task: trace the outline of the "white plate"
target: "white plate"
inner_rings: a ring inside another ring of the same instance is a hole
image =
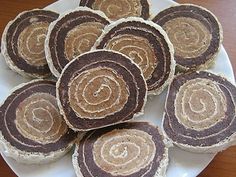
[[[208,164],[213,158],[215,154],[196,154],[183,151],[176,147],[170,149],[170,164],[167,173],[167,177],[193,177],[198,175]],[[3,157],[8,164],[17,175],[23,177],[74,177],[76,176],[73,169],[71,161],[71,153],[60,160],[54,163],[49,164],[45,165],[26,165],[18,163],[12,159],[8,158],[3,155]],[[9,69],[6,65],[2,56],[0,54],[0,101],[3,101],[10,92],[13,87],[27,80],[16,74]],[[160,125],[161,120],[164,108],[164,103],[166,92],[161,95],[149,99],[145,109],[145,115],[140,118],[153,122],[158,125]],[[225,50],[222,46],[219,54],[217,58],[215,66],[211,70],[212,72],[224,75],[226,77],[232,82],[234,83],[234,76],[231,64],[227,54]],[[60,0],[46,7],[46,9],[54,10],[60,13],[78,6],[79,0]],[[176,3],[170,0],[151,0],[152,4],[151,9],[152,16],[156,14],[161,10],[172,5]]]

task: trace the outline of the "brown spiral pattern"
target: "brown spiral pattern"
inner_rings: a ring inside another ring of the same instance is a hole
[[[95,164],[103,170],[108,172],[115,176],[115,175],[119,175],[126,176],[139,171],[142,167],[143,168],[152,161],[153,161],[156,148],[151,136],[148,133],[138,130],[121,129],[123,130],[114,130],[98,138],[94,144],[93,150],[95,151],[93,153]]]
[[[34,152],[47,153],[55,151],[66,148],[71,145],[76,137],[76,133],[70,130],[66,124],[63,120],[59,112],[55,95],[55,82],[51,81],[46,81],[40,80],[38,81],[33,81],[24,85],[16,90],[9,96],[7,98],[4,103],[0,108],[0,114],[1,122],[0,129],[4,139],[17,149],[28,152]]]
[[[50,30],[47,36],[46,48],[48,48],[47,53],[47,59],[50,64],[50,68],[53,74],[58,78],[62,70],[66,65],[70,61],[81,54],[90,50],[93,45],[102,32],[103,28],[108,24],[109,24],[109,20],[100,12],[95,11],[84,7],[80,7],[75,10],[65,14],[60,17],[55,23],[50,26]]]
[[[69,95],[69,100],[73,109],[77,114],[79,116],[83,118],[99,119],[112,114],[117,111],[121,110],[124,106],[128,100],[129,90],[125,82],[122,77],[117,75],[113,70],[103,67],[105,68],[100,68],[90,69],[83,72],[75,78],[70,82]]]
[[[148,0],[122,0],[118,1],[114,0],[81,0],[80,3],[81,6],[86,6],[96,10],[100,10],[104,12],[108,18],[114,21],[119,19],[122,18],[126,18],[132,16],[138,17],[142,17],[146,20],[149,16],[149,5],[147,1]]]
[[[163,27],[167,33],[170,39],[174,46],[175,50],[175,55],[186,59],[191,58],[195,59],[201,55],[203,53],[209,48],[212,36],[211,35],[210,31],[198,20],[186,17],[181,17],[173,19],[165,23]]]
[[[189,128],[200,129],[204,129],[209,127],[213,125],[219,121],[224,118],[224,115],[226,111],[226,107],[225,103],[226,101],[225,97],[221,92],[219,87],[215,85],[215,83],[206,79],[196,79],[187,82],[182,86],[180,87],[179,92],[176,97],[175,106],[176,108],[175,113],[182,124]]]
[[[79,25],[72,30],[68,32],[68,33],[65,40],[65,54],[67,59],[70,60],[71,60],[77,56],[78,56],[83,53],[89,51],[94,44],[97,39],[101,34],[104,27],[104,25],[100,23],[94,22],[87,22],[89,23],[84,23],[80,25]]]
[[[167,98],[165,119],[163,124],[166,134],[177,144],[179,143],[187,146],[189,145],[195,147],[206,147],[215,146],[222,141],[229,139],[235,132],[236,121],[235,120],[235,99],[236,89],[230,82],[219,76],[206,72],[195,72],[181,75],[176,77],[170,87]]]
[[[150,45],[148,40],[144,38],[132,35],[120,35],[120,36],[112,38],[109,42],[107,42],[106,48],[109,49],[113,50],[118,51],[128,56],[133,59],[134,62],[138,64],[141,68],[146,79],[150,79],[157,65],[157,60],[155,56],[155,52],[153,48]]]
[[[159,94],[171,79],[172,79],[174,71],[173,49],[165,32],[156,24],[139,19],[130,17],[126,19],[122,19],[113,23],[107,27],[98,40],[95,44],[95,48],[100,49],[107,49],[117,51],[126,55],[130,57],[141,68],[147,83],[149,93],[155,94]]]
[[[73,129],[84,131],[119,123],[120,122],[131,119],[136,114],[141,113],[146,99],[146,85],[140,69],[129,59],[122,55],[117,53],[106,51],[96,51],[80,55],[77,59],[72,61],[64,70],[58,82],[58,89],[57,91],[61,109],[62,109],[67,122]]]
[[[67,125],[63,121],[58,109],[55,97],[50,95],[51,94],[47,94],[41,93],[43,94],[36,94],[31,96],[27,98],[22,102],[21,102],[19,106],[16,110],[16,117],[15,124],[16,122],[16,127],[21,134],[25,137],[35,141],[42,144],[46,144],[55,142],[59,140],[61,136],[65,134],[68,130]]]
[[[153,19],[153,21],[163,27],[163,28],[167,33],[175,49],[175,58],[177,63],[181,69],[190,70],[195,70],[203,67],[206,68],[211,64],[215,56],[218,52],[223,39],[221,26],[217,19],[211,12],[204,8],[194,5],[184,4],[168,8],[162,11],[157,15]]]
[[[33,77],[41,78],[50,75],[50,71],[47,64],[45,54],[44,48],[44,44],[49,24],[58,18],[58,14],[57,13],[45,10],[30,10],[32,11],[27,11],[20,14],[11,22],[8,25],[5,30],[5,34],[3,35],[2,52],[5,57],[7,61],[12,69],[21,74],[23,72],[27,75]]]
[[[25,59],[25,60],[28,64],[38,66],[42,66],[46,64],[47,63],[46,61],[44,49],[44,43],[47,31],[49,24],[44,22],[40,22],[38,23],[34,23],[28,27],[23,30],[19,37],[18,44],[19,53],[21,57]]]
[[[165,147],[162,136],[159,133],[157,128],[145,122],[132,122],[130,123],[125,123],[115,126],[104,129],[97,130],[87,133],[81,141],[80,141],[78,146],[73,157],[74,164],[74,168],[76,169],[80,168],[80,173],[84,176],[92,177],[98,175],[110,177],[113,176],[125,176],[129,177],[134,176],[154,176],[154,175],[160,167],[159,166],[164,157]]]

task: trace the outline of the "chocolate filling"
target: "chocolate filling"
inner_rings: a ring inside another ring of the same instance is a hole
[[[135,113],[140,112],[143,106],[146,93],[145,81],[144,81],[140,71],[131,61],[122,55],[116,53],[104,51],[99,51],[83,55],[82,55],[75,60],[68,67],[61,76],[58,91],[59,95],[59,99],[61,103],[66,117],[70,123],[74,128],[82,130],[91,129],[102,127],[127,120],[131,119]],[[100,119],[85,119],[78,117],[70,106],[68,92],[69,88],[68,86],[71,80],[84,71],[93,68],[98,68],[100,67],[105,67],[110,68],[116,72],[116,73],[124,78],[129,90],[129,96],[127,101],[123,108],[119,111],[114,113],[113,115],[109,115],[104,118]]]
[[[165,146],[163,142],[163,138],[158,132],[156,127],[152,126],[147,123],[143,122],[132,122],[128,123],[123,123],[118,125],[105,128],[98,130],[92,131],[87,133],[80,142],[79,145],[78,154],[78,158],[77,156],[79,166],[81,173],[85,176],[104,176],[108,177],[112,176],[111,174],[106,172],[99,167],[97,165],[94,161],[93,152],[94,143],[95,143],[97,139],[113,130],[120,130],[124,129],[137,130],[143,131],[147,133],[152,136],[152,140],[154,143],[156,147],[156,149],[153,161],[149,164],[146,164],[146,167],[139,170],[139,171],[129,175],[127,176],[131,177],[135,177],[144,175],[145,177],[150,176],[154,176],[160,166],[160,162],[164,157],[165,150]],[[121,175],[117,175],[117,176],[122,177]]]
[[[69,61],[66,56],[65,51],[65,41],[68,33],[72,30],[79,25],[90,22],[94,22],[103,24],[104,26],[110,23],[106,19],[99,15],[89,11],[84,11],[80,10],[82,11],[77,11],[70,13],[58,21],[55,25],[51,32],[49,40],[49,48],[51,55],[53,65],[60,74],[62,70]]]
[[[167,22],[173,19],[175,19],[179,17],[183,17],[195,19],[202,23],[209,31],[212,36],[211,39],[210,44],[206,51],[204,52],[199,56],[192,58],[186,58],[179,56],[175,55],[175,59],[177,63],[178,64],[187,68],[190,68],[195,69],[200,65],[204,65],[207,61],[211,60],[213,55],[217,53],[220,46],[221,38],[220,29],[219,24],[214,16],[207,11],[198,7],[189,5],[180,5],[182,6],[177,6],[171,7],[159,13],[152,21],[153,21],[163,27]]]
[[[148,19],[150,15],[149,12],[149,4],[147,0],[140,0],[140,3],[142,7],[141,6],[142,11],[141,9],[141,16],[139,16],[145,19]],[[81,0],[80,2],[80,6],[86,6],[90,8],[93,8],[93,3],[94,5],[95,0]]]
[[[158,89],[160,87],[164,84],[169,77],[169,76],[171,69],[171,56],[169,47],[163,35],[157,30],[155,28],[140,22],[135,22],[129,21],[120,24],[111,29],[103,38],[102,40],[96,48],[101,49],[106,48],[107,43],[115,37],[121,35],[128,34],[141,37],[147,39],[154,50],[155,54],[155,56],[157,59],[157,65],[154,70],[151,76],[151,78],[146,81],[148,86],[149,91]]]
[[[41,144],[34,141],[30,139],[24,137],[18,130],[15,123],[16,115],[16,109],[20,106],[18,105],[27,98],[36,93],[47,93],[55,97],[56,95],[55,86],[55,82],[51,81],[39,81],[32,83],[28,84],[19,89],[15,91],[8,97],[4,103],[0,108],[0,129],[5,140],[9,142],[13,146],[20,150],[28,152],[35,152],[48,153],[52,151],[56,151],[67,147],[69,143],[70,143],[76,138],[77,134],[72,131],[73,130],[68,129],[67,133],[62,136],[56,143]],[[20,141],[16,141],[16,139]],[[7,125],[7,127],[4,126]]]
[[[223,78],[213,74],[206,72],[202,72],[196,73],[190,73],[183,75],[178,76],[174,79],[172,84],[170,85],[169,92],[167,99],[166,108],[165,107],[166,112],[164,120],[164,129],[167,134],[174,142],[179,143],[185,144],[193,146],[210,146],[218,143],[230,137],[234,133],[236,128],[235,113],[235,101],[236,91],[235,86]],[[187,128],[180,123],[179,123],[178,119],[175,114],[175,108],[174,104],[176,96],[178,93],[181,86],[188,81],[197,78],[201,78],[208,79],[215,82],[219,87],[224,95],[226,99],[226,103],[227,109],[223,118],[218,122],[212,126],[206,129],[198,130]]]
[[[32,11],[29,11],[23,14],[19,17],[12,23],[7,31],[6,38],[6,46],[8,54],[14,64],[15,65],[20,69],[27,73],[41,75],[49,74],[51,72],[50,71],[47,64],[46,64],[42,66],[37,66],[29,65],[19,54],[17,42],[20,35],[23,31],[26,28],[30,25],[35,22],[45,22],[50,23],[57,19],[58,18],[58,14],[50,11],[42,10],[36,10]]]

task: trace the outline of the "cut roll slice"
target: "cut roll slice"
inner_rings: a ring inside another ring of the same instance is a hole
[[[93,45],[102,32],[105,26],[109,24],[109,20],[102,12],[93,10],[85,7],[80,7],[76,9],[62,14],[61,14],[59,18],[53,23],[49,27],[49,31],[46,38],[45,48],[46,54],[46,58],[48,62],[50,69],[54,76],[59,77],[60,73],[66,65],[70,61],[81,54],[90,50]]]
[[[178,146],[189,151],[211,153],[223,150],[231,145],[236,143],[235,139],[236,135],[236,120],[235,116],[236,96],[236,87],[224,78],[208,72],[200,71],[202,72],[196,72],[179,75],[175,78],[170,86],[166,102],[164,119],[163,124],[164,131],[167,137],[168,137]]]
[[[145,18],[143,19],[148,19],[150,14],[149,13],[149,4],[148,0],[118,0],[120,1],[114,0],[81,0],[80,2],[80,6],[86,6],[95,10],[99,10],[104,12],[108,17],[110,19],[114,21],[119,19],[122,18],[126,18],[131,16],[140,17]]]
[[[2,40],[1,51],[5,59],[8,66],[14,71],[26,77],[43,78],[47,77],[51,75],[46,59],[45,55],[44,46],[46,36],[48,29],[49,24],[58,18],[59,15],[56,13],[51,11],[39,9],[35,9],[30,11],[25,11],[21,13],[12,21],[10,21],[6,27],[2,36]]]
[[[168,163],[168,148],[166,145],[166,141],[162,135],[159,132],[158,128],[146,122],[130,122],[128,123],[123,123],[118,125],[97,130],[86,133],[82,140],[78,142],[72,158],[74,168],[78,177],[83,177],[104,176],[108,177],[119,176],[134,177],[132,176],[165,177],[166,170]]]
[[[170,39],[174,46],[175,50],[175,59],[177,63],[178,69],[181,71],[192,70],[196,70],[209,68],[212,64],[218,53],[223,39],[223,31],[221,25],[216,17],[208,10],[202,7],[194,5],[188,4],[182,4],[184,5],[179,5],[168,8],[159,13],[156,17],[154,17],[153,21],[163,27],[163,28],[167,33]]]
[[[147,88],[145,80],[139,67],[128,58],[122,54],[110,51],[100,50],[96,51],[90,52],[81,55],[69,63],[64,69],[57,83],[57,96],[60,109],[68,125],[75,131],[86,131],[120,123],[131,119],[143,113],[143,109],[146,102]]]
[[[55,160],[61,157],[70,150],[78,134],[69,129],[59,112],[56,99],[56,86],[54,81],[36,80],[25,84],[19,85],[11,95],[6,98],[5,102],[1,105],[0,110],[0,149],[5,155],[15,159],[16,160],[21,163],[40,164]]]

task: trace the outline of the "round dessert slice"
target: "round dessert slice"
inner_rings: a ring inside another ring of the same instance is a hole
[[[96,42],[93,48],[100,49],[107,49],[117,51],[122,53],[126,55],[132,59],[136,63],[137,63],[142,70],[147,83],[149,94],[160,94],[172,79],[174,75],[175,66],[175,62],[173,58],[174,52],[173,47],[164,31],[160,26],[150,21],[146,21],[140,18],[134,17],[128,17],[130,18],[118,20],[107,26],[102,34]]]
[[[163,125],[165,133],[175,144],[186,150],[196,152],[204,152],[209,153],[221,151],[236,142],[235,140],[236,136],[236,120],[235,116],[236,96],[236,87],[224,78],[207,72],[196,72],[180,75],[175,78],[170,86],[167,98]]]
[[[212,65],[215,58],[220,48],[223,38],[223,33],[222,28],[219,22],[215,16],[211,12],[204,8],[199,6],[188,4],[184,4],[171,7],[160,12],[153,20],[156,23],[163,27],[163,28],[167,33],[171,41],[174,46],[175,52],[175,58],[179,71],[193,70],[204,69],[208,68]]]
[[[12,21],[9,22],[6,27],[2,36],[2,40],[1,51],[5,59],[8,66],[14,71],[26,77],[41,78],[48,77],[51,73],[48,66],[45,56],[44,46],[46,34],[48,30],[48,27],[50,23],[58,18],[58,14],[54,12],[46,10],[34,9],[34,10],[22,12]]]
[[[108,18],[114,21],[119,19],[122,18],[126,18],[131,16],[140,17],[147,19],[149,18],[149,4],[148,0],[118,0],[120,1],[114,0],[81,0],[80,2],[80,6],[86,6],[93,9],[102,11],[103,12],[107,15]]]
[[[109,24],[108,18],[101,12],[92,10],[88,8],[84,7],[80,7],[75,10],[67,12],[59,17],[55,22],[50,25],[48,34],[47,34],[45,46],[46,56],[51,72],[57,77],[59,77],[60,73],[67,63],[76,57],[85,52],[89,51],[94,44],[97,39],[100,35],[105,26]]]
[[[21,163],[43,163],[52,161],[61,157],[70,150],[78,134],[68,128],[61,115],[58,108],[56,98],[56,84],[54,81],[36,80],[25,84],[19,85],[11,95],[7,97],[5,101],[0,108],[0,146],[2,151],[5,155],[15,159],[16,160]]]
[[[68,125],[75,131],[86,131],[120,123],[131,119],[143,113],[143,109],[146,102],[147,88],[145,80],[139,67],[128,58],[122,54],[103,50],[97,50],[99,51],[89,52],[81,55],[69,63],[64,69],[57,83],[57,95],[59,107]]]
[[[123,123],[118,125],[97,130],[88,132],[77,144],[75,151],[72,157],[74,169],[78,177],[85,177],[102,176],[111,177],[115,176],[136,177],[140,176],[157,177],[161,177],[165,176],[166,170],[168,163],[168,149],[165,138],[160,134],[158,128],[146,122],[130,122],[128,123]]]

